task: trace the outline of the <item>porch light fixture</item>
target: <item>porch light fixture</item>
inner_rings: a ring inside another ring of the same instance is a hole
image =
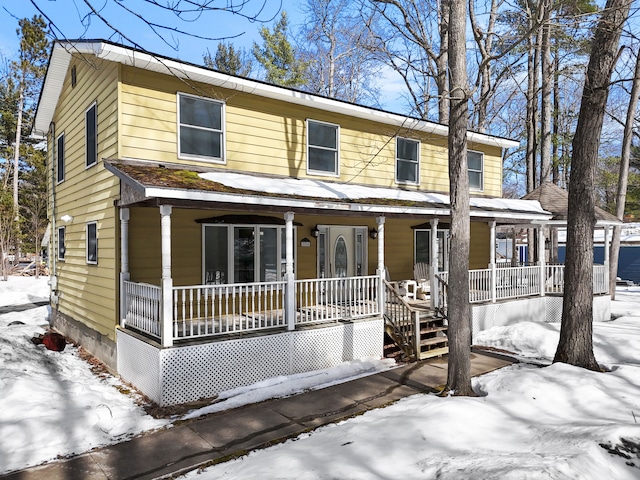
[[[371,239],[376,239],[378,236],[378,230],[375,228],[373,228],[369,230],[369,235]]]
[[[311,236],[315,238],[318,238],[320,232],[317,226],[317,225],[311,229]]]

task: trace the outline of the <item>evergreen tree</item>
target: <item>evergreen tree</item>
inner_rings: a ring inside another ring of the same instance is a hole
[[[29,170],[33,155],[41,155],[32,147],[35,140],[27,137],[31,130],[33,111],[37,101],[49,56],[49,43],[46,32],[47,24],[41,16],[35,16],[31,19],[24,18],[19,21],[19,27],[16,31],[20,39],[19,57],[10,63],[4,81],[0,87],[0,145],[2,161],[0,165],[0,199],[2,203],[2,212],[0,219],[0,255],[2,259],[13,248],[13,254],[19,254],[19,227],[25,223],[21,221],[21,213],[19,205],[19,190],[21,174]],[[38,188],[46,201],[46,193],[44,193],[45,179],[44,175]],[[8,198],[12,199],[12,213],[8,213],[6,203]]]
[[[274,26],[272,31],[267,27],[263,26],[259,31],[263,41],[262,47],[254,42],[253,47],[253,53],[256,59],[266,71],[265,80],[270,83],[286,87],[302,87],[305,83],[305,72],[307,68],[307,63],[299,59],[296,51],[288,39],[288,22],[286,12],[283,11],[280,18]]]
[[[211,53],[207,51],[204,57],[204,62],[207,67],[232,75],[244,77],[250,77],[253,67],[253,60],[244,49],[237,49],[230,43],[219,42],[217,46],[216,55],[212,57]]]

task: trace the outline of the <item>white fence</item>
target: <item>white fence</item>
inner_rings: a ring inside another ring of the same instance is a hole
[[[261,282],[240,284],[183,286],[173,287],[173,337],[176,339],[254,331],[284,326],[283,303],[284,282]]]
[[[361,318],[380,314],[376,299],[378,287],[379,277],[375,276],[359,276],[353,277],[295,280],[295,295],[297,312],[295,324],[305,324]]]
[[[546,265],[544,269],[544,281],[541,281],[541,266],[503,267],[494,269],[469,270],[469,291],[470,303],[475,304],[531,296],[553,294],[562,295],[564,288],[564,265]],[[608,273],[604,265],[593,265],[593,294],[608,294]],[[440,272],[436,274],[441,280],[441,284],[448,284],[449,272]],[[446,302],[446,295],[437,295],[437,307],[443,307]]]
[[[311,324],[342,321],[375,316],[380,314],[377,298],[379,276],[360,276],[342,278],[299,280],[293,281],[293,311],[287,315],[286,298],[287,285],[286,281],[215,285],[173,286],[172,291],[171,332],[172,340],[255,332],[268,329],[280,329]],[[124,291],[125,311],[125,324],[160,340],[161,334],[161,288],[156,286],[126,281]]]
[[[160,287],[153,285],[128,281],[124,281],[124,299],[125,325],[130,326],[147,333],[158,338],[160,337],[160,309],[161,291]]]

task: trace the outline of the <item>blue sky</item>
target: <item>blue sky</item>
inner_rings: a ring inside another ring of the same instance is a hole
[[[219,39],[228,38],[234,45],[250,48],[253,42],[260,39],[258,32],[263,23],[248,20],[240,15],[235,15],[225,12],[210,12],[202,15],[186,14],[183,20],[142,0],[89,0],[106,20],[120,30],[131,41],[152,52],[195,63],[202,63],[203,53],[208,49],[214,52]],[[119,43],[127,43],[95,15],[87,16],[89,10],[84,0],[0,0],[0,22],[4,26],[0,31],[0,51],[5,58],[12,58],[18,50],[18,39],[15,31],[18,26],[18,19],[38,14],[36,4],[58,29],[55,36],[70,38],[110,39]],[[270,26],[279,15],[281,3],[277,0],[249,0],[248,5],[243,8],[242,13],[250,17],[256,15]],[[142,21],[118,4],[131,8],[151,22],[176,28],[196,35],[216,39],[210,40],[195,38],[160,29],[167,42],[157,35]],[[303,20],[298,2],[287,2],[283,0],[293,28]],[[215,4],[226,5],[227,0],[217,0]],[[263,6],[261,13],[256,11]],[[161,0],[157,3],[167,3]],[[232,3],[241,3],[236,0]]]
[[[286,0],[249,0],[241,13],[246,16],[231,14],[227,12],[209,12],[198,17],[192,14],[180,19],[170,12],[163,11],[144,0],[88,0],[110,24],[121,31],[130,41],[126,41],[95,15],[88,15],[89,10],[84,0],[0,0],[0,24],[4,26],[0,31],[0,61],[13,60],[17,54],[19,41],[16,32],[19,18],[30,18],[39,13],[36,7],[53,23],[57,38],[68,38],[106,39],[130,45],[132,41],[151,52],[193,63],[202,64],[203,56],[207,49],[213,53],[220,39],[225,39],[238,47],[250,49],[254,41],[260,43],[259,29],[264,25],[271,27],[278,18],[282,9],[288,13],[290,28],[295,33],[305,20],[299,1]],[[400,112],[404,110],[400,94],[402,86],[399,78],[389,71],[380,78],[382,107]],[[159,30],[165,40],[161,39],[149,26],[119,5],[124,5],[143,15],[148,21],[176,28],[211,40],[181,35],[165,30]],[[238,4],[247,0],[215,0],[214,4],[223,5],[230,3]],[[252,21],[245,17],[256,16],[264,22]],[[165,4],[166,0],[156,0]]]

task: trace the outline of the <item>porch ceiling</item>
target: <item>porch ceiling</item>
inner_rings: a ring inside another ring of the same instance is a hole
[[[172,164],[159,164],[144,160],[104,160],[105,167],[122,181],[123,186],[120,205],[145,205],[170,204],[177,206],[196,208],[232,208],[246,210],[247,206],[252,206],[256,211],[271,212],[289,210],[308,213],[325,213],[330,210],[337,215],[382,216],[406,216],[446,218],[450,216],[449,196],[444,194],[395,188],[365,186],[346,183],[291,178],[233,172],[219,168],[204,168]],[[494,198],[470,198],[471,219],[477,221],[495,220],[500,223],[520,223],[524,222],[543,223],[551,218],[551,214],[542,209],[538,201]]]

